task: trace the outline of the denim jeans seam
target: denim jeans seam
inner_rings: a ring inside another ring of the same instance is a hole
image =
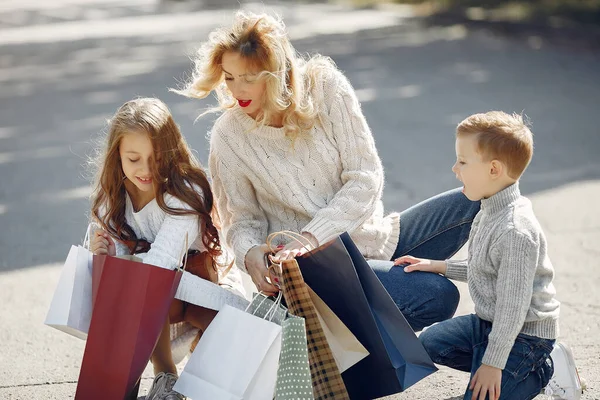
[[[509,372],[515,378],[519,375],[519,371],[521,370],[523,366],[530,357],[534,352],[534,350],[530,350],[530,352],[522,358],[522,359],[519,365],[515,368],[514,372],[508,371],[506,372]]]
[[[467,352],[468,352],[468,349],[464,349],[460,347],[454,346],[450,346],[443,351],[439,352],[433,361],[438,364],[451,366],[449,364],[449,363],[444,364],[444,360],[449,360],[451,359],[447,359],[447,355],[456,350],[461,350]]]
[[[460,226],[466,224],[472,223],[473,219],[463,219],[449,226],[448,226],[441,230],[435,232],[426,238],[422,240],[415,245],[409,249],[403,254],[409,254],[411,251],[420,246],[428,241],[445,232]],[[469,240],[467,239],[459,248],[463,245]]]
[[[403,315],[410,317],[414,317],[416,315],[414,311],[409,307],[407,307],[401,306],[397,304],[398,309],[399,308]]]

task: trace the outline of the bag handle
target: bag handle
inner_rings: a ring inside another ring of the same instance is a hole
[[[179,269],[183,271],[185,271],[187,265],[188,255],[188,234],[186,231],[185,235],[184,240],[183,254],[180,254],[180,258],[179,256],[180,261],[179,265],[181,265],[181,267],[176,268]]]
[[[263,319],[267,319],[270,315],[269,321],[271,322],[275,315],[277,310],[281,304],[282,298],[283,296],[281,292],[279,292],[277,297],[270,309],[268,310]],[[263,299],[251,314],[255,315],[256,312],[268,298],[262,291],[257,294],[264,297]],[[251,303],[246,307],[245,312],[248,312],[253,302],[249,302]]]
[[[83,247],[89,250],[90,248],[90,230],[91,232],[92,223],[90,222],[87,227],[82,246]]]
[[[311,251],[310,249],[313,245],[307,238],[300,234],[292,231],[284,230],[285,231],[274,232],[268,235],[266,243],[269,248],[271,252],[276,252],[272,245],[274,238],[280,235],[290,238],[301,244],[307,251]]]

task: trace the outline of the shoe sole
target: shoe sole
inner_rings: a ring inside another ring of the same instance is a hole
[[[558,343],[557,347],[558,345],[563,350],[567,357],[567,361],[569,365],[570,368],[575,371],[576,381],[576,390],[577,390],[583,394],[583,389],[581,384],[581,380],[577,369],[576,366],[573,354],[570,348],[562,343]]]

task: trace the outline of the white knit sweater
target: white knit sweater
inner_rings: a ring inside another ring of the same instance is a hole
[[[152,244],[149,252],[135,255],[145,263],[169,269],[173,269],[179,266],[184,249],[186,232],[188,236],[188,249],[204,251],[205,247],[203,243],[197,216],[193,215],[171,215],[162,210],[154,199],[140,210],[135,212],[130,196],[126,193],[126,203],[125,216],[127,224],[132,228],[137,238],[143,239]],[[221,279],[221,283],[229,285],[243,293],[240,273],[237,268],[232,268],[225,278]],[[164,194],[165,203],[168,207],[178,209],[191,209],[188,204],[169,194]],[[115,238],[116,256],[130,254],[129,248]]]
[[[234,251],[238,267],[245,270],[244,261],[246,253],[251,247],[264,243],[269,233],[284,230],[312,233],[321,245],[344,232],[349,233],[363,254],[370,258],[389,260],[395,250],[399,237],[399,213],[384,216],[381,198],[384,184],[383,168],[375,146],[374,139],[361,110],[360,104],[348,80],[339,71],[321,77],[322,85],[315,85],[312,94],[321,111],[320,120],[313,129],[293,141],[285,135],[284,129],[266,126],[261,127],[238,106],[225,112],[216,122],[211,133],[209,165],[213,188],[226,242]]]

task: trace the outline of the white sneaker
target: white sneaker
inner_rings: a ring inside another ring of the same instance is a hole
[[[554,373],[545,389],[545,394],[548,395],[550,400],[579,400],[583,392],[581,381],[577,370],[572,352],[569,346],[564,343],[557,343],[550,355],[554,365]]]
[[[171,373],[167,373],[159,372],[156,376],[150,389],[146,397],[146,400],[184,400],[185,397],[172,389],[178,379],[177,375]]]

